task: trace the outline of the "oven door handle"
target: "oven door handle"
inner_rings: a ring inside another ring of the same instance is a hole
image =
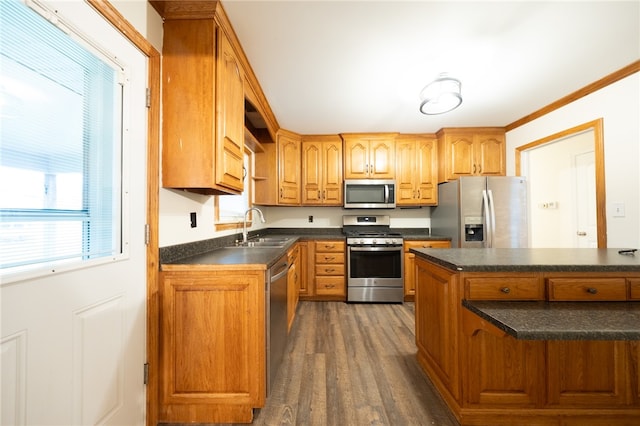
[[[352,251],[361,252],[382,251],[402,251],[402,246],[398,246],[388,247],[384,246],[378,247],[379,246],[370,247],[372,246],[363,247],[359,247],[349,246],[349,250]]]

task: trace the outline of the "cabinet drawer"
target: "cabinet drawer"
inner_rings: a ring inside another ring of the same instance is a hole
[[[597,301],[619,301],[626,300],[626,280],[623,278],[549,278],[547,282],[548,284],[548,297],[550,301],[586,301],[590,300]]]
[[[344,277],[345,273],[345,269],[344,264],[317,264],[315,268],[315,272],[316,276],[339,276]]]
[[[465,298],[472,300],[544,300],[545,296],[542,281],[536,276],[524,277],[520,276],[508,277],[470,277],[465,279]]]
[[[404,241],[404,251],[407,252],[411,249],[428,248],[450,248],[450,241],[445,241],[434,240],[430,241]]]
[[[316,253],[315,258],[315,264],[345,264],[345,253]]]
[[[640,278],[632,278],[634,279],[629,279],[630,287],[630,299],[634,299],[635,300],[640,299]]]
[[[345,248],[345,241],[315,241],[315,252],[344,252]]]
[[[345,295],[345,281],[344,277],[325,276],[323,277],[316,277],[316,295]]]

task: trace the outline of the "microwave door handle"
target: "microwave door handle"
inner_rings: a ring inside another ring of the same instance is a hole
[[[385,193],[385,203],[388,204],[389,202],[389,194],[390,196],[389,185],[387,184],[384,185]]]

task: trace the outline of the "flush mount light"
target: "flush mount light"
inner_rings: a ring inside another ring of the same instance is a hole
[[[442,114],[451,111],[456,108],[462,103],[461,90],[461,82],[458,80],[445,75],[441,75],[422,89],[420,96],[422,100],[419,111],[426,115],[433,115]]]

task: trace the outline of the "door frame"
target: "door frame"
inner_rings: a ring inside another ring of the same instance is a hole
[[[597,237],[597,242],[598,248],[607,248],[606,217],[606,199],[605,180],[604,157],[603,120],[604,119],[600,118],[595,120],[561,131],[543,138],[515,148],[515,174],[521,177],[521,158],[523,153],[529,150],[540,147],[546,144],[553,143],[561,139],[580,133],[587,131],[594,131],[595,170]]]
[[[159,261],[158,234],[159,199],[159,165],[161,92],[160,87],[161,65],[161,54],[134,26],[130,24],[118,10],[106,0],[85,0],[148,58],[148,89],[150,94],[148,104],[147,137],[147,190],[146,249],[147,311],[146,335],[148,374],[146,380],[146,426],[156,426],[158,417],[158,346],[159,324],[158,291]]]

